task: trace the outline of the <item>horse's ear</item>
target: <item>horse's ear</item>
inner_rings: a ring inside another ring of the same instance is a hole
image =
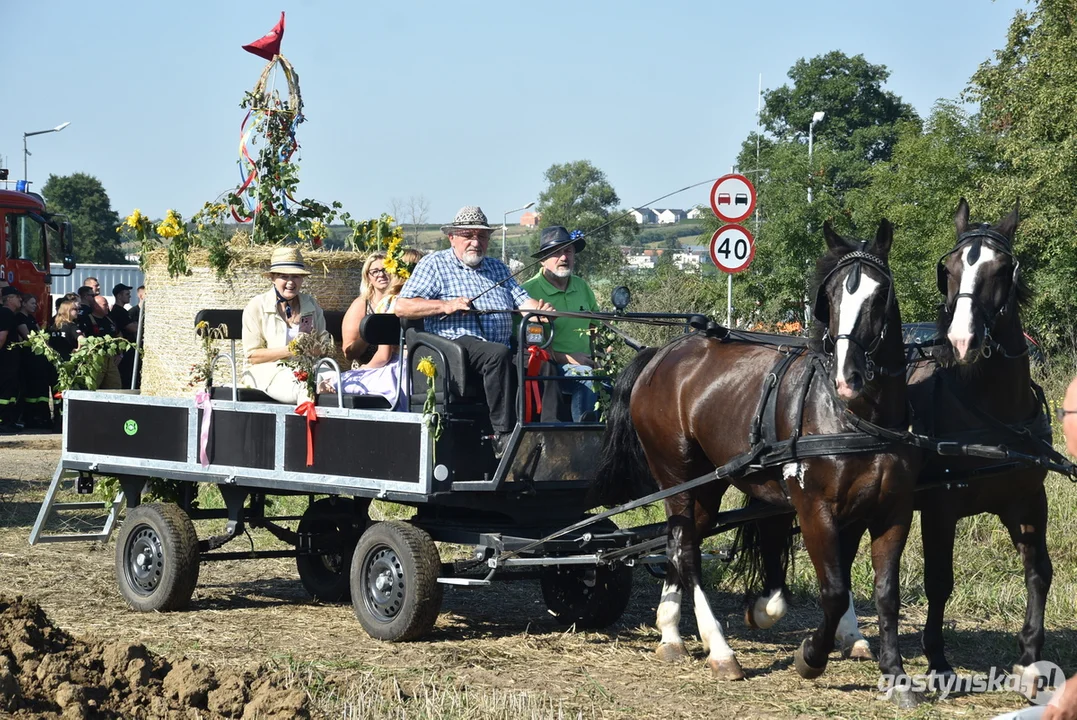
[[[996,227],[996,231],[1008,238],[1012,246],[1015,233],[1019,220],[1019,199],[1010,214],[1005,217]]]
[[[829,220],[824,222],[823,231],[825,241],[829,250],[833,251],[848,247],[847,242],[833,230]]]
[[[876,254],[884,259],[888,258],[893,239],[893,227],[890,221],[886,218],[882,218],[879,225],[874,242]]]
[[[955,225],[958,238],[968,230],[969,218],[969,207],[966,199],[962,197],[959,202],[959,205],[955,217]]]

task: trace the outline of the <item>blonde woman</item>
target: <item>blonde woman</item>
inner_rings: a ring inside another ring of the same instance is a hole
[[[386,256],[380,253],[368,260],[364,268],[374,271],[369,276],[364,272],[364,282],[369,277],[373,282],[386,277],[385,288],[379,295],[380,283],[371,282],[373,288],[366,301],[363,292],[354,302],[343,320],[342,335],[346,348],[350,337],[358,339],[359,325],[368,312],[381,313],[393,313],[393,305],[411,270],[423,255],[419,250],[405,249],[389,263],[393,273],[385,272]],[[376,347],[370,359],[361,364],[353,362],[353,369],[343,372],[340,383],[345,394],[380,395],[386,398],[396,410],[401,398],[398,356],[399,350],[398,345],[382,345]],[[331,372],[321,377],[319,392],[336,392],[338,382]],[[353,317],[348,317],[359,303],[363,303],[361,314],[357,311]],[[365,350],[369,350],[365,341],[360,340]]]
[[[346,312],[342,322],[342,344],[345,358],[357,365],[362,363],[363,359],[368,359],[368,344],[359,336],[359,328],[363,318],[369,313],[376,312],[375,308],[387,295],[392,281],[385,267],[385,253],[377,252],[370,255],[363,264],[360,294],[351,304]]]
[[[280,247],[273,251],[269,270],[262,274],[274,285],[267,291],[252,298],[243,312],[242,343],[249,367],[243,376],[243,385],[261,390],[278,402],[294,404],[307,399],[306,385],[297,380],[292,369],[280,362],[292,356],[287,344],[300,334],[326,330],[323,310],[312,296],[301,292],[303,281],[310,273],[306,270],[301,251],[295,247]]]

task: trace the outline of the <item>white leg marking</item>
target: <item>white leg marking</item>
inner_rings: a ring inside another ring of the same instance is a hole
[[[861,647],[866,650],[869,648],[868,643],[859,630],[853,602],[853,596],[850,590],[849,595],[849,606],[839,621],[837,632],[838,647],[844,651],[850,650],[856,647]]]
[[[767,629],[773,626],[783,617],[787,610],[787,605],[780,588],[772,591],[770,595],[757,598],[752,609],[754,621],[758,628]]]
[[[714,616],[704,592],[701,587],[697,585],[694,591],[694,606],[698,630],[705,649],[709,650],[709,659],[724,660],[734,656],[733,652],[726,642],[720,626]]]
[[[961,297],[956,300],[953,315],[947,337],[953,346],[958,359],[965,359],[974,334],[972,298],[968,297]],[[968,258],[971,246],[962,251],[963,266],[959,292],[973,294],[977,287],[980,271],[996,257],[995,251],[981,244],[979,259],[975,264],[970,264]]]
[[[661,644],[683,644],[679,631],[679,625],[681,610],[681,592],[673,585],[664,582],[661,597],[657,612],[657,625],[662,635]]]
[[[841,298],[839,306],[838,323],[838,335],[851,335],[865,304],[881,284],[872,278],[862,275],[858,286],[855,292],[848,292],[843,281],[841,285]],[[835,340],[836,385],[840,395],[851,396],[853,392],[848,389],[847,380],[844,375],[844,368],[850,342],[847,338]]]

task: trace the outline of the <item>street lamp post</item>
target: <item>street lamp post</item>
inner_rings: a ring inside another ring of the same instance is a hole
[[[28,132],[24,132],[24,181],[28,181],[28,158],[31,154],[28,149],[27,144],[27,137],[61,131],[68,126],[71,122],[64,122],[62,124],[47,130]]]
[[[502,237],[502,262],[507,264],[506,238],[507,222],[507,215],[512,214],[531,208],[535,203],[532,201],[522,207],[513,210],[507,211],[503,214]]]
[[[812,204],[812,183],[811,179],[812,167],[813,135],[813,129],[815,125],[823,119],[825,115],[825,111],[818,111],[813,114],[809,127],[808,167],[809,174],[808,183],[808,203]]]

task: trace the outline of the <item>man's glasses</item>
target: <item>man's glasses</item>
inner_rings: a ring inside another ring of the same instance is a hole
[[[490,234],[485,232],[468,232],[453,233],[457,236],[469,241],[473,240],[484,241],[488,241],[490,238]]]
[[[1067,410],[1061,407],[1056,409],[1055,415],[1057,420],[1061,422],[1064,421],[1066,415],[1071,414],[1077,414],[1077,410]]]

